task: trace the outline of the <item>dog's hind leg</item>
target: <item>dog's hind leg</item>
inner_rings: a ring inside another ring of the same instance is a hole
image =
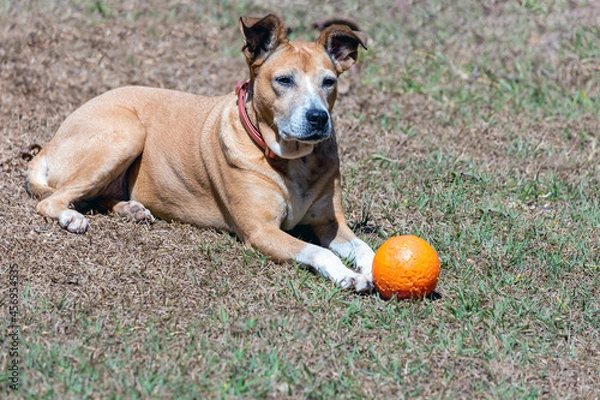
[[[96,104],[92,108],[84,106],[67,118],[51,142],[34,159],[28,173],[28,182],[32,195],[43,198],[37,205],[37,211],[41,214],[59,221],[60,226],[73,233],[83,233],[88,229],[89,223],[83,215],[70,207],[77,202],[102,199],[108,197],[122,200],[128,198],[128,193],[124,193],[127,185],[115,185],[115,182],[125,182],[128,168],[140,155],[144,146],[146,131],[133,110],[109,105]],[[123,189],[115,191],[118,186]]]

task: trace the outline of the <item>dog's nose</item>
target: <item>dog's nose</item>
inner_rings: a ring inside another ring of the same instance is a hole
[[[318,130],[324,130],[329,120],[329,115],[327,111],[320,109],[311,109],[306,112],[306,119],[310,124],[313,129]]]

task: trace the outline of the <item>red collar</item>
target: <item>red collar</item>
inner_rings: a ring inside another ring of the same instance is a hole
[[[278,157],[266,144],[262,135],[258,129],[253,125],[248,116],[245,104],[245,100],[249,81],[240,81],[237,85],[235,91],[238,96],[238,106],[240,118],[242,124],[249,135],[259,148],[263,150],[268,158],[274,159]]]

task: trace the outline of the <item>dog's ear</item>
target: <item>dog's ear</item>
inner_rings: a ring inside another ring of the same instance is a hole
[[[316,42],[324,46],[331,58],[338,73],[339,74],[349,69],[354,65],[358,58],[358,49],[359,45],[366,49],[367,36],[364,32],[354,31],[349,27],[345,25],[332,25],[323,30]]]
[[[279,18],[272,13],[262,18],[240,17],[240,29],[244,39],[244,44],[242,51],[250,65],[260,63],[265,60],[272,51],[280,45],[288,42],[285,30]]]

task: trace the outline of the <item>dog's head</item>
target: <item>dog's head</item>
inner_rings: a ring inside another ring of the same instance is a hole
[[[243,51],[248,63],[252,88],[252,110],[267,146],[275,153],[283,158],[295,158],[304,156],[312,152],[315,145],[331,136],[333,128],[330,114],[337,96],[337,78],[343,72],[351,68],[357,60],[359,46],[366,48],[366,35],[361,32],[352,31],[347,25],[333,25],[325,29],[316,41],[309,43],[289,41],[279,18],[271,14],[263,18],[241,17],[240,25],[244,41]]]

